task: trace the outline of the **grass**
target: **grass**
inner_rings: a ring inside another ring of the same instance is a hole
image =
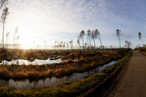
[[[101,72],[97,74],[92,75],[81,80],[70,83],[67,82],[63,84],[57,84],[56,87],[52,88],[53,87],[40,88],[38,87],[30,89],[19,89],[9,88],[6,86],[1,86],[0,89],[0,96],[3,97],[75,97],[80,96],[85,94],[91,89],[97,86],[101,83],[102,83],[112,75],[116,73],[121,67],[122,66],[127,63],[127,62],[132,54],[132,52],[131,52],[128,54],[118,62],[112,66],[108,67],[104,70]]]
[[[73,51],[68,53],[70,54],[66,55],[67,52],[59,51],[58,54],[60,56],[64,56],[69,60],[66,62],[59,63],[48,65],[50,64],[46,65],[0,65],[0,77],[4,79],[12,78],[13,79],[19,80],[29,78],[27,79],[36,80],[42,78],[51,77],[55,76],[58,77],[62,77],[66,75],[69,75],[76,72],[82,72],[90,70],[107,63],[111,61],[119,59],[129,51],[125,49],[126,50],[108,51],[91,51],[87,52]],[[46,52],[47,53],[47,51],[40,51],[34,51],[34,55],[40,55],[44,55],[44,52]],[[33,51],[29,51],[27,52],[25,51],[26,54],[25,55],[29,53],[33,53]],[[72,58],[76,58],[78,60],[76,61],[72,61]],[[51,53],[49,52],[45,55],[48,55]],[[109,56],[104,56],[107,55]],[[41,57],[43,56],[39,56]]]
[[[3,96],[8,97],[22,97],[20,96],[25,97],[65,97],[69,96],[73,97],[78,95],[94,86],[96,83],[100,81],[104,78],[105,78],[105,74],[104,73],[100,73],[95,75],[94,75],[85,79],[83,79],[79,81],[71,83],[58,84],[57,83],[55,88],[49,87],[45,88],[41,88],[27,89],[21,90],[19,89],[9,88],[5,86],[1,86],[0,89],[0,95],[3,97]]]
[[[2,69],[0,69],[0,78],[7,79],[11,78],[10,77],[10,74],[8,70],[4,68]]]

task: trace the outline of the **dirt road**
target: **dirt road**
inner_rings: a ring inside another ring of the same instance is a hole
[[[133,54],[133,55],[129,62],[128,66],[127,66],[125,71],[121,77],[117,84],[107,96],[108,97],[146,97],[146,56],[142,54],[138,53],[134,51]]]

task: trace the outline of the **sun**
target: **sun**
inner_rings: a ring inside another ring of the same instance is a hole
[[[21,48],[24,49],[28,49],[32,48],[33,43],[34,39],[33,35],[31,34],[32,32],[31,31],[21,30],[20,29],[19,37],[20,35],[19,44],[21,44]]]

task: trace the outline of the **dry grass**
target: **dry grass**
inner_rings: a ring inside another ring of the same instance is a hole
[[[10,72],[5,68],[0,68],[0,78],[2,78],[9,79],[10,77]]]
[[[60,87],[64,85],[60,83],[58,83],[54,85],[57,87]]]
[[[61,77],[65,75],[71,74],[75,72],[81,72],[89,70],[104,64],[116,59],[118,59],[122,57],[122,54],[125,54],[126,51],[124,50],[120,50],[122,51],[92,51],[88,52],[86,51],[82,52],[80,51],[73,51],[68,53],[70,54],[67,55],[65,54],[69,52],[58,52],[59,56],[62,56],[67,57],[65,58],[69,60],[66,62],[53,64],[51,65],[9,65],[0,65],[0,77],[3,78],[7,79],[8,78],[19,79],[23,79],[28,78],[32,80],[38,79],[41,78],[50,77],[54,76]],[[43,50],[41,55],[39,51],[35,52],[34,52],[35,54],[34,55],[40,56],[45,54]],[[76,57],[77,61],[73,61]],[[32,52],[33,51],[29,52],[30,53],[32,53]]]
[[[11,73],[11,77],[15,79],[19,80],[27,78],[27,73],[23,72],[18,72],[20,73]]]
[[[110,75],[113,76],[118,70],[123,65],[128,61],[131,55],[128,55],[121,60],[117,63],[113,65],[118,66],[118,68],[116,68],[113,66],[112,66],[109,68],[107,68],[103,71],[97,74],[92,75],[78,81],[77,81],[70,83],[66,82],[62,84],[60,83],[59,83],[54,86],[57,86],[53,88],[49,86],[48,86],[44,88],[40,88],[38,87],[30,89],[18,89],[10,88],[6,86],[1,86],[0,89],[0,93],[1,97],[77,97],[81,96],[82,97],[89,96],[85,94],[87,94],[93,91],[95,91],[101,83],[102,82],[106,82]],[[48,72],[53,72],[49,70]]]

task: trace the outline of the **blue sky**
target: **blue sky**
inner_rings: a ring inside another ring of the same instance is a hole
[[[9,11],[10,13],[7,19],[7,22],[5,26],[5,33],[9,32],[10,34],[9,39],[8,41],[12,43],[15,29],[18,27],[18,33],[17,33],[20,37],[19,42],[23,44],[27,47],[28,47],[35,41],[36,44],[43,44],[45,39],[47,44],[51,46],[54,42],[55,41],[69,41],[73,38],[75,44],[77,40],[77,37],[81,31],[82,30],[87,31],[88,29],[93,30],[97,29],[100,31],[101,37],[103,44],[107,47],[114,46],[118,47],[119,45],[118,38],[115,31],[116,29],[120,29],[123,35],[121,38],[122,47],[124,46],[125,42],[125,40],[131,41],[132,45],[132,49],[133,48],[137,45],[142,43],[141,42],[138,38],[138,32],[142,33],[143,42],[146,44],[146,5],[146,0],[9,0],[9,4],[7,6],[9,7]],[[98,39],[96,39],[96,46],[100,46],[100,43]],[[1,30],[2,28],[2,24],[0,24]],[[1,32],[2,34],[2,29]]]

